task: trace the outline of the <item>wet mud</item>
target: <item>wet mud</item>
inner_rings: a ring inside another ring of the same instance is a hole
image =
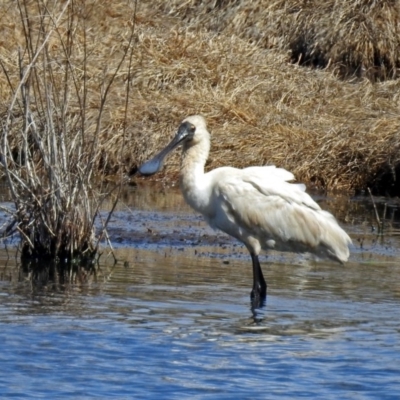
[[[109,233],[113,246],[118,248],[127,247],[159,251],[170,249],[181,251],[190,250],[191,254],[199,256],[214,257],[225,259],[248,259],[249,255],[243,245],[233,238],[208,226],[201,215],[197,214],[185,204],[178,189],[174,188],[163,189],[158,187],[149,186],[132,189],[127,193],[118,210],[113,214],[109,227]],[[314,197],[321,207],[333,213],[353,240],[350,262],[367,262],[373,260],[389,262],[396,262],[400,255],[400,220],[399,203],[396,199],[359,197],[338,196],[326,197],[315,193]],[[314,256],[269,251],[268,260],[275,262],[294,262],[299,264],[315,260]]]
[[[158,183],[130,187],[126,187],[108,225],[108,234],[113,248],[128,248],[155,251],[174,251],[179,252],[188,251],[190,255],[223,259],[227,263],[232,259],[249,259],[248,252],[240,242],[222,232],[213,230],[204,220],[202,216],[194,212],[184,201],[178,187],[164,187]],[[341,225],[349,234],[353,241],[349,262],[384,262],[397,263],[400,258],[400,201],[396,198],[360,196],[356,198],[340,195],[327,197],[314,192],[313,198],[325,209],[333,213]],[[299,264],[316,259],[312,256],[269,251],[268,260],[274,262],[289,262]],[[0,209],[0,224],[4,224],[9,218],[5,212]],[[105,218],[112,202],[106,203],[102,213]],[[7,198],[3,196],[0,204],[6,208],[12,205],[6,202]],[[14,239],[11,244],[16,244],[19,239]],[[266,254],[261,256],[264,262]],[[104,242],[104,248],[108,243]]]

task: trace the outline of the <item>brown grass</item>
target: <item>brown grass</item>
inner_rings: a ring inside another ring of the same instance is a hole
[[[372,80],[385,80],[397,77],[400,66],[400,3],[394,0],[383,0],[379,1],[365,0],[350,1],[342,0],[276,0],[272,1],[224,0],[220,1],[210,0],[202,1],[194,0],[183,2],[179,0],[160,3],[161,10],[182,19],[193,27],[203,26],[213,31],[229,35],[233,34],[250,40],[265,48],[273,48],[289,51],[292,61],[320,68],[328,67],[342,77],[356,76],[368,78]]]
[[[229,165],[240,167],[251,165],[274,164],[291,170],[299,180],[329,190],[359,190],[385,182],[382,176],[392,181],[400,162],[399,82],[395,80],[376,82],[366,79],[343,81],[338,76],[334,56],[346,59],[345,50],[350,52],[352,59],[370,59],[377,51],[364,52],[379,35],[368,35],[362,30],[370,25],[364,23],[349,36],[346,26],[355,21],[346,2],[312,2],[265,2],[259,1],[183,2],[139,1],[136,25],[128,119],[124,122],[124,96],[128,74],[125,64],[117,74],[113,88],[109,92],[99,136],[102,157],[99,165],[111,176],[122,169],[127,173],[131,173],[170,139],[181,119],[193,113],[202,113],[207,119],[214,140],[208,168]],[[93,1],[86,2],[92,9],[85,21],[88,27],[87,74],[87,121],[94,126],[101,80],[115,70],[129,33],[131,5],[127,2]],[[24,44],[13,0],[2,2],[0,9],[4,35],[0,37],[0,58],[13,82],[18,80],[17,47]],[[302,57],[309,58],[317,51],[314,42],[323,47],[332,68],[327,70],[305,68],[291,62],[294,55],[289,44],[302,30],[309,44]],[[390,28],[398,3],[382,1],[380,15],[375,2],[362,1],[353,3],[375,22],[387,17]],[[384,63],[385,73],[394,76],[398,46],[396,41],[397,33],[392,31],[377,42],[389,61]],[[12,95],[4,76],[0,73],[1,108],[3,116]],[[178,154],[167,162],[166,173],[157,176],[169,182],[174,181],[178,170]],[[77,39],[74,56],[77,63],[83,56],[81,43]],[[329,44],[341,31],[342,35],[337,43],[343,43],[342,49]],[[51,48],[53,58],[57,58],[58,47]],[[126,139],[123,152],[118,151]],[[207,9],[207,4],[220,4]],[[123,134],[125,125],[127,129],[125,140]],[[343,34],[350,37],[347,44]]]

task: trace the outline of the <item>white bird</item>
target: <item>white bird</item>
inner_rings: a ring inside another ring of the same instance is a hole
[[[180,171],[180,187],[186,202],[195,210],[202,214],[208,223],[214,228],[219,229],[244,243],[251,255],[253,267],[253,287],[251,293],[252,305],[257,307],[262,305],[266,297],[267,285],[263,276],[258,257],[262,250],[274,249],[280,251],[307,252],[343,263],[348,260],[351,239],[339,225],[333,215],[323,210],[305,191],[305,185],[288,182],[294,180],[294,175],[284,169],[273,166],[250,167],[242,169],[230,167],[221,167],[205,173],[204,168],[210,149],[210,137],[205,120],[202,116],[196,115],[184,119],[171,143],[158,154],[138,168],[141,175],[152,175],[161,169],[165,156],[179,145],[183,144]]]

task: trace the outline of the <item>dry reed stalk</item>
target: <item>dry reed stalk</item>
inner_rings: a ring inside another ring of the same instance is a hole
[[[129,39],[112,72],[106,70],[97,82],[100,91],[97,100],[88,96],[88,80],[92,79],[87,68],[90,57],[86,21],[91,10],[84,1],[68,0],[59,4],[38,1],[19,0],[16,5],[18,9],[24,38],[24,50],[19,51],[19,81],[10,73],[2,61],[3,72],[7,79],[11,95],[2,125],[0,157],[1,167],[5,175],[16,208],[7,210],[12,217],[10,224],[3,232],[8,236],[18,233],[21,237],[22,259],[57,259],[63,262],[82,261],[92,261],[97,253],[100,240],[105,236],[108,222],[116,202],[96,232],[95,223],[103,200],[111,194],[102,185],[99,190],[92,185],[93,174],[97,172],[101,156],[100,135],[103,116],[108,94],[119,71],[131,49],[134,25],[132,24]],[[96,107],[96,112],[89,112],[87,107]]]

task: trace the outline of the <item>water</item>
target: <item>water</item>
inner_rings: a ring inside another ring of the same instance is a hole
[[[35,280],[4,252],[0,251],[0,392],[3,398],[26,399],[48,398],[89,399],[95,398],[226,399],[238,398],[287,399],[400,399],[400,279],[397,204],[378,203],[378,211],[385,223],[385,235],[379,238],[373,228],[376,221],[374,212],[365,201],[351,201],[341,198],[325,201],[324,207],[331,208],[345,221],[355,243],[350,262],[345,266],[298,256],[271,254],[269,264],[262,260],[263,268],[269,284],[266,308],[253,312],[250,307],[251,263],[245,251],[224,235],[212,233],[183,203],[175,191],[156,194],[152,191],[133,190],[123,198],[130,211],[121,205],[113,219],[110,232],[119,262],[115,265],[104,255],[99,271],[88,276],[77,275],[67,284]]]

